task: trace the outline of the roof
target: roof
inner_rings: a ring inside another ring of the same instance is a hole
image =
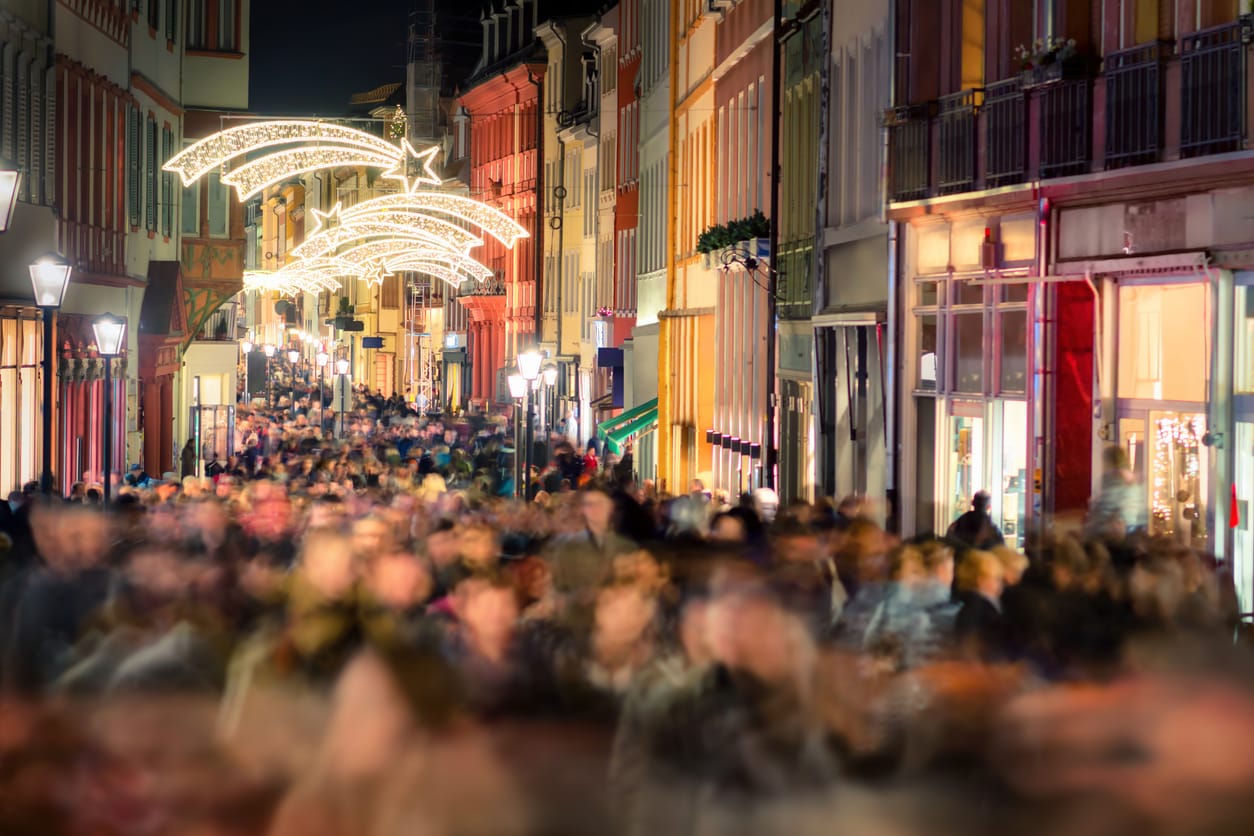
[[[398,82],[381,85],[367,92],[354,94],[351,96],[349,101],[350,105],[356,105],[375,104],[387,102],[390,97],[402,87],[401,83]]]
[[[180,285],[180,261],[149,261],[148,282],[143,298],[140,316],[140,334],[164,336],[177,335],[183,333]]]

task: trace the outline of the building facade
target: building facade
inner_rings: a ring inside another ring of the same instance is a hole
[[[1254,154],[1246,145],[1250,20],[1236,2],[1159,4],[1095,0],[1051,11],[1020,2],[990,11],[984,23],[948,8],[950,38],[982,30],[981,48],[961,62],[913,57],[900,76],[891,139],[890,211],[901,227],[897,298],[903,312],[901,397],[902,483],[919,485],[919,495],[901,503],[904,530],[938,527],[961,511],[976,489],[991,493],[994,519],[1017,542],[1046,522],[1081,516],[1101,484],[1105,450],[1118,446],[1143,490],[1137,520],[1152,532],[1215,551],[1233,571],[1243,606],[1249,603],[1254,582],[1245,510],[1251,494],[1250,414],[1246,407],[1248,249],[1254,230],[1238,208],[1249,202]],[[1008,62],[1011,48],[1046,34],[1077,41],[1076,55],[1030,72]],[[920,29],[897,30],[897,48],[929,39]],[[1200,328],[1169,327],[1180,320],[1202,323]],[[922,166],[929,141],[935,153]]]

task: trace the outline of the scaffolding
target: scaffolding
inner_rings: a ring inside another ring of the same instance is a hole
[[[409,22],[407,66],[407,94],[406,108],[411,142],[433,144],[440,139],[441,51],[436,26],[435,0],[414,0]]]
[[[406,323],[406,362],[408,387],[416,403],[420,408],[428,410],[441,408],[439,394],[437,356],[431,330],[430,311],[437,303],[431,277],[410,273]]]

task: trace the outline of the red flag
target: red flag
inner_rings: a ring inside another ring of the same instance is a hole
[[[1234,482],[1231,488],[1230,519],[1230,528],[1238,528],[1240,524],[1240,518],[1239,507],[1237,497],[1237,490]]]

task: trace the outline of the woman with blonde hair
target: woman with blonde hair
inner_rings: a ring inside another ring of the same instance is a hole
[[[965,653],[986,661],[1005,661],[1008,656],[1007,624],[1002,612],[1000,599],[1006,582],[1006,572],[997,556],[987,551],[971,550],[964,555],[957,570],[958,595],[962,603],[955,622],[955,635]]]

